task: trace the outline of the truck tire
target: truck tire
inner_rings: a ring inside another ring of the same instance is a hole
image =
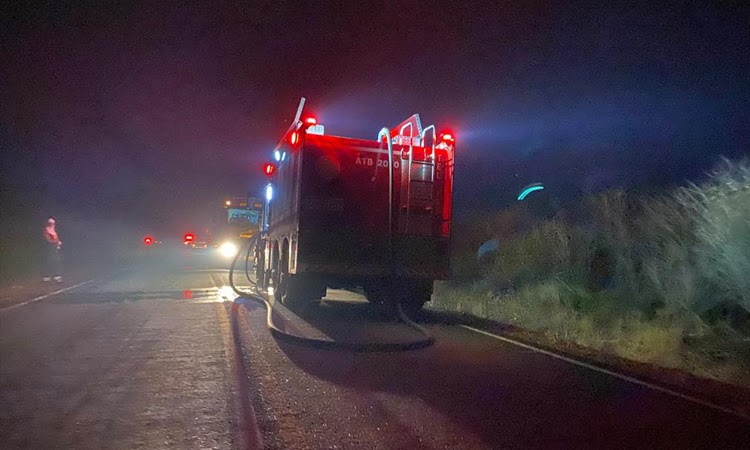
[[[290,308],[294,308],[300,306],[305,303],[304,298],[304,288],[303,283],[301,283],[298,277],[287,275],[288,282],[287,280],[285,292],[283,292],[281,300],[284,305]]]
[[[310,286],[306,279],[299,275],[290,274],[288,270],[288,256],[286,251],[287,245],[285,244],[280,252],[275,252],[274,266],[276,270],[272,272],[274,288],[274,299],[291,309],[299,308],[305,304],[315,300],[315,291],[314,286]]]
[[[432,290],[432,280],[410,279],[384,279],[372,284],[365,289],[368,302],[376,305],[384,311],[387,315],[391,316],[396,314],[396,305],[400,304],[403,311],[410,317],[415,317],[427,301],[431,300]]]
[[[282,293],[281,300],[283,304],[291,309],[300,308],[319,299],[325,294],[321,294],[320,285],[310,278],[297,274],[299,275],[287,275],[287,281],[284,292]]]
[[[429,284],[422,282],[416,282],[410,290],[408,297],[404,298],[401,305],[404,312],[408,317],[413,318],[417,317],[426,302],[431,301],[432,289],[432,283],[430,280]]]
[[[278,302],[282,300],[285,290],[286,292],[287,276],[288,272],[281,255],[279,253],[278,243],[276,244],[272,253],[270,279],[271,283],[273,286],[273,292],[274,300]]]

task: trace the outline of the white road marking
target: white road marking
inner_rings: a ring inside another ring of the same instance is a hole
[[[542,354],[582,367],[598,372],[654,390],[719,411],[733,415],[746,420],[750,420],[750,416],[743,412],[736,411],[711,402],[678,392],[668,388],[654,384],[626,375],[612,371],[546,350],[505,337],[497,335],[465,325],[459,325],[459,326],[474,332]]]
[[[47,294],[42,295],[27,301],[10,306],[0,309],[0,314],[4,313],[13,309],[33,303],[50,297],[85,285],[89,284],[95,281],[94,279],[90,279],[90,280],[79,283]]]

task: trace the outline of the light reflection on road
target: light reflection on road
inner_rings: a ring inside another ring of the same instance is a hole
[[[224,285],[224,286],[219,287],[218,292],[218,297],[217,301],[221,302],[228,301],[233,301],[237,296],[232,288],[229,286]]]

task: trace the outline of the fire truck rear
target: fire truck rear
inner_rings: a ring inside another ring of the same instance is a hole
[[[274,150],[275,166],[267,165],[265,170],[270,179],[266,191],[265,231],[255,253],[258,282],[261,287],[272,288],[275,299],[286,304],[297,304],[313,301],[324,296],[327,288],[363,290],[369,302],[385,305],[401,304],[406,311],[416,312],[431,297],[434,280],[449,277],[451,218],[455,140],[451,133],[437,134],[434,126],[423,128],[417,114],[392,129],[383,128],[375,141],[327,135],[314,118],[303,115],[303,98],[294,121]]]

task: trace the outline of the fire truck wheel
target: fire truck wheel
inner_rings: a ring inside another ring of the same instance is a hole
[[[281,254],[279,256],[279,247],[277,243],[273,252],[272,267],[270,276],[274,291],[273,293],[275,301],[282,301],[287,288],[288,280],[288,275],[286,261]]]
[[[276,275],[274,281],[274,296],[275,300],[284,303],[286,303],[284,299],[287,297],[287,293],[289,286],[289,275],[285,270],[280,269],[276,271]]]
[[[287,275],[286,276],[287,281],[285,286],[285,290],[282,294],[282,303],[289,308],[297,308],[316,300],[314,293],[315,289],[308,283],[306,279],[298,275]]]
[[[409,318],[416,318],[426,302],[431,299],[432,289],[432,283],[428,284],[419,280],[414,280],[410,287],[406,296],[402,298],[401,306],[403,311]]]
[[[426,302],[430,300],[432,292],[432,282],[424,280],[385,280],[371,286],[366,289],[366,297],[369,302],[378,306],[386,315],[391,316],[396,314],[396,305],[400,304],[402,309],[407,316],[411,317],[415,317],[422,308]]]

